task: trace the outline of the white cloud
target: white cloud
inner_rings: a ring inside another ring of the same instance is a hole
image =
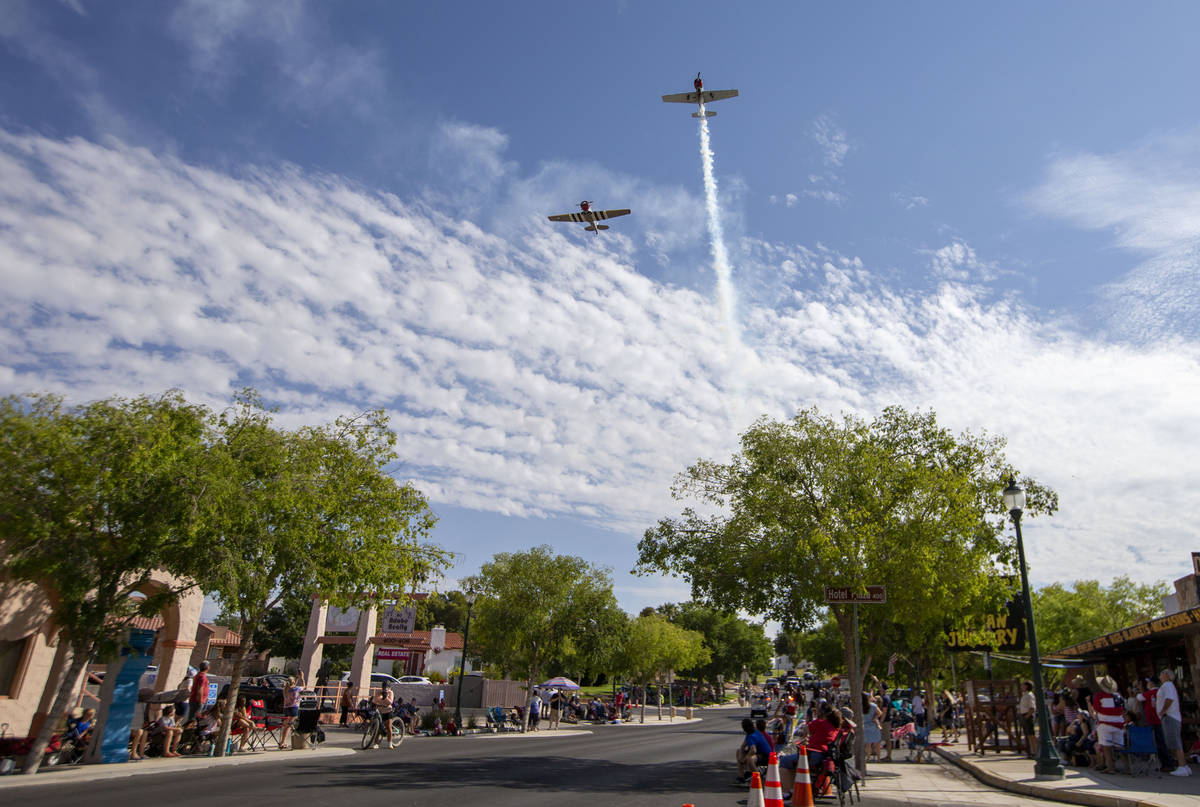
[[[807,189],[802,192],[804,196],[840,206],[846,202],[848,197],[843,193],[827,188],[822,189]]]
[[[998,274],[994,263],[985,262],[979,259],[974,248],[959,239],[938,249],[921,251],[930,255],[930,266],[935,276],[942,279],[960,281],[986,281],[994,279]]]
[[[837,124],[835,119],[829,115],[821,115],[814,121],[811,132],[812,138],[822,150],[822,159],[826,164],[835,168],[841,168],[850,149],[850,145],[845,131]]]
[[[329,106],[345,107],[360,117],[371,117],[374,101],[381,96],[386,85],[382,54],[376,48],[360,43],[350,44],[331,40],[304,0],[185,0],[173,11],[168,30],[185,47],[197,77],[212,90],[224,90],[245,66],[247,52],[257,60],[265,56],[267,64],[274,68],[275,95],[287,110],[313,111]]]
[[[798,196],[793,193],[788,193],[785,198],[787,207],[792,207],[796,205],[798,201]]]
[[[1110,232],[1115,244],[1140,255],[1141,262],[1127,274],[1100,290],[1101,307],[1114,331],[1138,342],[1183,336],[1200,338],[1200,204],[1200,134],[1155,138],[1136,148],[1108,155],[1087,154],[1065,155],[1051,159],[1044,181],[1027,196],[1036,211],[1068,221],[1083,228]]]
[[[891,197],[908,211],[920,207],[924,207],[928,206],[930,202],[928,198],[920,195],[901,192],[894,192]]]
[[[679,506],[666,495],[672,476],[699,456],[726,457],[738,432],[760,414],[783,417],[806,405],[871,414],[888,404],[934,408],[949,426],[1007,435],[1016,466],[1059,489],[1064,507],[1057,518],[1030,522],[1026,531],[1036,581],[1129,573],[1143,579],[1176,576],[1200,496],[1196,489],[1200,350],[1193,340],[1136,347],[1089,338],[1010,299],[993,299],[975,285],[948,278],[929,293],[895,291],[857,258],[826,247],[740,241],[737,266],[745,346],[731,356],[713,299],[692,289],[657,283],[639,272],[630,237],[584,239],[529,216],[524,227],[491,229],[437,209],[295,169],[247,168],[233,176],[131,147],[0,133],[0,357],[0,390],[52,389],[82,399],[180,386],[194,397],[219,404],[241,385],[254,384],[280,405],[289,422],[320,420],[367,405],[388,407],[405,462],[399,473],[415,480],[436,502],[517,515],[565,514],[634,534]],[[984,263],[966,243],[954,242],[930,255],[954,273]],[[536,181],[502,178],[515,198],[544,192]],[[1139,495],[1113,500],[1100,482],[1106,478]]]

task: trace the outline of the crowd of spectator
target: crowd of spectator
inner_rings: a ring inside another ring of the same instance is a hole
[[[1158,676],[1136,681],[1122,694],[1112,676],[1103,676],[1096,680],[1098,691],[1093,692],[1083,677],[1077,675],[1067,687],[1053,694],[1050,705],[1052,731],[1060,755],[1068,764],[1091,767],[1104,772],[1117,772],[1117,758],[1124,758],[1126,772],[1129,772],[1129,756],[1120,752],[1130,747],[1129,732],[1130,727],[1145,726],[1151,728],[1161,768],[1176,776],[1190,776],[1191,772],[1181,733],[1182,719],[1178,690],[1171,669],[1163,669]]]

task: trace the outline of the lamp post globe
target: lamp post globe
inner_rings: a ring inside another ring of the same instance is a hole
[[[462,654],[460,660],[455,707],[455,724],[461,734],[463,729],[461,708],[463,680],[466,673],[465,669],[467,661],[470,622],[473,605],[478,595],[472,588],[463,594],[467,605],[467,615],[464,630]]]
[[[1026,616],[1031,668],[1038,719],[1038,729],[1040,736],[1038,755],[1035,765],[1035,777],[1041,779],[1063,779],[1065,774],[1060,760],[1052,745],[1052,736],[1046,700],[1039,652],[1021,528],[1021,519],[1026,501],[1025,491],[1011,476],[1003,493],[1003,500],[1014,526],[1017,540],[1018,558],[1021,577],[1023,602]]]

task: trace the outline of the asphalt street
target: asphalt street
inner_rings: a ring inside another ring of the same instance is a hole
[[[518,807],[594,804],[717,807],[734,807],[746,798],[746,792],[733,787],[733,751],[740,737],[741,710],[709,710],[701,722],[672,726],[589,726],[591,733],[488,735],[459,738],[409,738],[396,750],[357,751],[353,756],[305,759],[304,752],[286,752],[295,758],[262,764],[174,772],[68,785],[41,785],[32,790],[1,792],[44,807],[125,806],[143,801],[197,807],[230,804],[355,807],[445,804]],[[863,807],[905,803],[1016,805],[1047,804],[996,793],[952,771],[925,766],[932,783],[904,794],[887,781],[899,774],[880,769],[879,787],[863,790]]]

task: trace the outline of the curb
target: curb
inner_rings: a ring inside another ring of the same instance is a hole
[[[82,765],[30,775],[12,774],[0,778],[0,792],[12,789],[63,784],[77,784],[112,780],[140,776],[186,772],[234,766],[328,758],[353,755],[355,751],[349,748],[334,747],[307,750],[296,753],[271,752],[260,752],[252,754],[237,754],[226,757],[184,757],[177,759],[146,764],[132,762]]]
[[[1165,807],[1157,802],[1143,799],[1129,798],[1108,794],[1047,787],[1030,783],[1013,781],[984,770],[958,755],[944,750],[937,746],[932,746],[932,750],[941,757],[967,772],[984,784],[1016,794],[1030,796],[1047,800],[1080,805],[1087,807]]]

